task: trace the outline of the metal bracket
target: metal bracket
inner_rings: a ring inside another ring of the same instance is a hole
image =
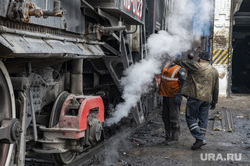
[[[3,143],[11,144],[15,142],[20,137],[20,133],[22,132],[20,125],[21,126],[19,121],[17,120],[19,119],[12,118],[14,119],[8,118],[4,119],[3,119],[1,123],[0,132],[1,133],[0,136],[0,142]]]

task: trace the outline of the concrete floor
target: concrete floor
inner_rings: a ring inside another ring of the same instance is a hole
[[[91,165],[116,166],[162,166],[166,165],[187,166],[214,165],[222,166],[233,165],[237,165],[250,166],[250,95],[233,95],[229,98],[220,98],[215,111],[210,110],[209,117],[212,118],[215,113],[223,109],[223,107],[232,112],[234,126],[235,130],[233,132],[219,131],[213,131],[213,120],[209,120],[206,137],[207,145],[203,146],[202,148],[195,151],[191,150],[191,145],[196,141],[191,135],[186,124],[185,115],[184,117],[186,99],[184,99],[181,108],[180,122],[181,124],[181,137],[178,143],[173,145],[166,145],[163,143],[164,139],[164,131],[162,119],[160,114],[144,126],[131,135],[122,135],[119,140],[114,141],[113,145],[106,148],[104,157]]]

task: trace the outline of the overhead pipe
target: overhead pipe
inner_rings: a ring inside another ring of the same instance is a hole
[[[84,0],[81,0],[81,2],[82,2],[88,7],[94,11],[95,11],[94,7],[89,4],[89,3]]]
[[[41,33],[29,32],[21,30],[7,28],[7,27],[0,25],[0,33],[8,33],[17,34],[22,36],[31,37],[41,38],[48,39],[53,39],[67,42],[71,42],[84,43],[87,41],[82,39],[76,38],[61,37],[54,35]]]

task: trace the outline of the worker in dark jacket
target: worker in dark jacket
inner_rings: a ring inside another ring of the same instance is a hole
[[[159,89],[159,95],[163,96],[163,105],[162,118],[164,122],[166,138],[166,144],[170,144],[174,143],[179,140],[178,139],[180,132],[179,116],[180,108],[182,97],[179,93],[180,89],[184,82],[186,78],[186,72],[184,68],[182,68],[178,65],[169,62],[164,68],[162,72],[161,81]]]
[[[205,135],[207,127],[208,118],[208,114],[209,108],[214,110],[217,102],[218,102],[219,82],[218,71],[213,67],[209,64],[210,58],[210,54],[207,52],[199,52],[198,62],[194,61],[187,60],[187,61],[177,58],[175,61],[176,64],[180,65],[186,69],[187,73],[187,78],[180,93],[188,98],[186,106],[186,120],[190,131],[192,135],[197,141],[192,145],[191,149],[193,150],[197,149],[206,144],[205,139]]]

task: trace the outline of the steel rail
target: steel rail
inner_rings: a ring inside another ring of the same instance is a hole
[[[147,123],[158,115],[160,110],[158,108],[157,110],[148,117],[147,117],[146,121],[134,127],[130,128],[128,128],[119,133],[112,136],[103,142],[102,142],[89,150],[88,152],[84,152],[77,156],[72,163],[67,166],[86,166],[90,164],[94,161],[100,156],[101,156],[102,152],[104,152],[105,148],[112,144],[114,141],[119,139],[121,135],[126,133],[127,135],[132,133],[136,131],[138,129],[147,124]]]

